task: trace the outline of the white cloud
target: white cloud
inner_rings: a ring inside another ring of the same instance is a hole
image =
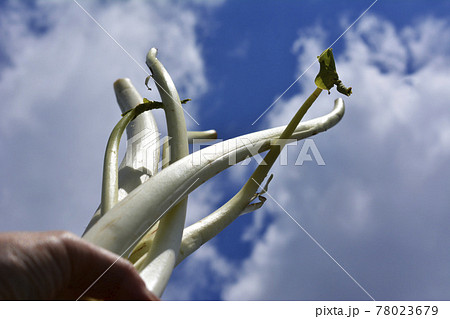
[[[163,296],[164,300],[179,300],[208,299],[206,296],[214,294],[218,295],[223,284],[234,277],[234,265],[225,258],[221,256],[216,247],[211,243],[207,243],[195,252],[180,264],[175,270],[168,286]]]
[[[134,62],[73,2],[37,2],[33,9],[25,4],[11,1],[0,13],[0,25],[3,33],[0,47],[5,49],[3,63],[0,72],[0,94],[2,101],[0,112],[0,123],[2,155],[2,167],[0,193],[1,198],[2,230],[23,230],[66,229],[80,234],[98,205],[104,148],[110,131],[121,115],[113,91],[113,82],[120,77],[129,77],[140,92],[150,99],[159,99],[155,87],[150,93],[144,86],[145,72]],[[79,1],[98,21],[146,70],[145,57],[147,52],[153,45],[159,49],[158,56],[173,77],[182,97],[199,98],[207,89],[201,50],[196,38],[197,12],[172,2],[149,3],[130,1],[108,3]],[[161,112],[155,112],[161,131],[165,132],[165,122]],[[190,114],[198,117],[195,102],[187,107]],[[187,121],[192,128],[193,122],[187,116]]]
[[[449,280],[434,270],[449,267],[450,259],[442,256],[443,250],[448,250],[448,231],[439,225],[448,225],[449,203],[445,198],[450,178],[446,164],[450,160],[449,147],[449,91],[445,89],[450,65],[450,48],[437,39],[450,32],[449,24],[440,20],[428,18],[412,26],[397,30],[391,22],[372,16],[366,16],[346,35],[344,51],[334,51],[338,71],[343,82],[355,90],[351,98],[344,98],[347,108],[345,117],[336,127],[314,139],[327,165],[322,167],[309,163],[299,166],[274,168],[274,177],[269,193],[364,287],[377,299],[446,299],[448,295],[435,287],[450,284]],[[283,299],[319,300],[324,299],[370,299],[270,198],[261,213],[269,214],[274,219],[261,237],[256,240],[251,255],[239,266],[237,278],[225,287],[222,295],[224,299],[274,300]],[[321,48],[326,47],[324,34],[315,28],[314,32],[301,34],[294,46],[302,72]],[[270,127],[287,123],[314,85],[305,84],[302,93],[281,101],[268,116]],[[330,97],[323,93],[310,116],[317,116],[328,111],[337,93],[333,92]],[[314,66],[299,83],[311,83],[319,67]],[[314,38],[310,34],[320,35]]]
[[[225,288],[223,295],[224,299],[243,300],[258,300],[267,299],[266,296],[271,295],[266,289],[276,286],[280,279],[280,274],[277,270],[282,269],[285,262],[279,252],[285,247],[286,243],[293,239],[292,234],[283,230],[275,225],[271,225],[267,230],[263,238],[256,243],[251,258],[244,262],[241,270],[238,270],[239,275],[237,281]],[[263,268],[265,272],[265,278],[261,277]]]

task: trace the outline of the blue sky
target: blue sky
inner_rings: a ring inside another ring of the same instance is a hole
[[[450,121],[448,79],[450,72],[450,1],[393,1],[379,0],[333,47],[339,74],[344,83],[353,87],[354,94],[345,100],[347,113],[337,126],[312,138],[326,164],[320,167],[315,160],[294,165],[298,152],[288,152],[289,166],[275,165],[269,191],[276,202],[269,198],[261,210],[241,217],[222,233],[191,256],[176,269],[163,298],[170,300],[370,300],[369,294],[378,300],[448,300],[450,296],[449,256],[450,193]],[[112,87],[116,79],[128,76],[142,94],[150,99],[159,99],[155,89],[150,93],[144,86],[145,72],[127,55],[72,1],[0,1],[0,140],[2,168],[0,172],[0,231],[66,229],[80,235],[99,203],[104,149],[109,133],[120,116]],[[145,54],[152,46],[159,49],[158,56],[172,75],[181,97],[193,99],[185,108],[199,124],[187,118],[189,130],[216,129],[221,140],[286,123],[314,88],[313,80],[319,69],[317,63],[253,125],[258,118],[373,1],[192,1],[79,1],[128,52],[145,67]],[[227,200],[240,188],[255,166],[255,161],[246,166],[237,166],[219,175],[190,195],[187,225],[213,211]],[[308,119],[329,113],[338,94],[334,89],[330,95],[322,94],[308,115]],[[347,274],[294,223],[283,210],[292,215],[345,270]],[[165,131],[163,113],[155,112],[160,129]],[[362,290],[348,275],[349,273],[366,291]]]

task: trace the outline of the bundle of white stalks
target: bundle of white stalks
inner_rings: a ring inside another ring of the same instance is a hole
[[[272,177],[261,187],[272,165],[286,143],[307,138],[327,130],[337,124],[344,115],[344,101],[336,98],[333,110],[327,115],[298,124],[323,89],[318,87],[302,106],[288,125],[255,132],[217,143],[189,155],[188,143],[217,139],[215,130],[187,132],[183,107],[174,84],[167,71],[156,57],[158,51],[154,48],[149,51],[146,61],[163,102],[153,102],[143,99],[128,79],[120,79],[115,82],[114,87],[117,99],[124,116],[111,134],[105,157],[102,193],[102,202],[83,235],[84,239],[129,259],[140,272],[148,287],[156,296],[161,296],[170,278],[174,267],[229,225],[240,215],[260,208],[266,200],[263,196]],[[240,191],[224,205],[210,215],[184,229],[188,194],[220,172],[252,156],[267,151],[267,155]],[[159,167],[161,146],[158,128],[152,114],[152,108],[163,108],[166,117],[168,137],[163,144],[162,159],[163,165]],[[126,127],[129,144],[122,163],[118,168],[118,149],[121,135]],[[261,202],[251,203],[259,198]]]

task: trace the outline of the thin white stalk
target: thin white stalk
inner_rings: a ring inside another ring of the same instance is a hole
[[[160,155],[159,134],[157,124],[150,110],[139,115],[126,127],[127,139],[127,149],[118,171],[118,201],[122,200],[125,196],[145,181],[152,175],[156,174]],[[129,79],[118,79],[114,84],[114,89],[117,101],[123,114],[144,101],[142,97],[137,91]],[[90,221],[84,232],[91,228],[102,216],[101,204]]]
[[[249,146],[257,144],[262,146],[258,149],[259,153],[269,150],[272,141],[280,136],[284,130],[285,126],[279,127],[252,133],[212,145],[179,160],[163,170],[135,189],[130,194],[117,204],[104,216],[84,235],[85,239],[120,255],[135,245],[140,237],[147,232],[149,227],[159,220],[171,205],[178,203],[181,198],[194,190],[204,182],[220,172],[254,154],[249,151]],[[309,137],[327,130],[339,122],[344,113],[344,103],[342,99],[337,99],[333,111],[326,115],[300,124],[295,130],[291,138],[297,140]]]
[[[109,138],[107,145],[104,159],[101,201],[101,214],[104,215],[117,203],[118,199],[118,156],[120,141],[122,135],[126,127],[134,118],[134,114],[130,112],[125,114],[119,122],[114,128]]]
[[[147,55],[146,62],[151,71],[154,80],[161,97],[166,118],[169,139],[169,143],[172,157],[171,162],[174,162],[189,154],[186,125],[182,106],[175,86],[169,74],[162,64],[157,58],[157,49],[151,48]]]
[[[140,274],[146,283],[148,289],[153,292],[157,297],[161,296],[171,276],[178,254],[185,222],[187,206],[187,196],[177,204],[159,221],[159,225],[152,245],[144,263],[146,266],[142,269]],[[169,163],[172,164],[186,156],[189,155],[188,137],[184,115],[180,100],[175,86],[169,74],[162,64],[157,58],[157,50],[153,48],[147,53],[146,63],[150,69],[164,106],[164,110],[166,118],[169,141],[170,158]]]
[[[101,214],[104,215],[117,203],[118,199],[119,180],[118,173],[118,154],[121,137],[125,129],[130,123],[133,120],[140,114],[153,108],[157,108],[161,106],[162,102],[150,102],[146,104],[141,104],[123,114],[120,120],[116,125],[111,133],[106,147],[103,171],[102,196],[101,197]]]

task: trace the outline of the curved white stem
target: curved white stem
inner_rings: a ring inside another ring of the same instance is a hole
[[[127,126],[134,118],[134,114],[130,112],[123,116],[114,128],[108,140],[104,159],[102,184],[101,203],[101,214],[104,215],[117,203],[118,199],[119,177],[118,176],[118,154],[121,137]]]
[[[155,120],[151,111],[147,111],[137,116],[126,128],[127,140],[127,149],[118,171],[118,186],[119,190],[118,197],[119,202],[129,193],[144,182],[151,176],[157,173],[159,158],[160,158],[159,131]],[[142,97],[137,91],[128,78],[119,79],[114,82],[114,89],[117,101],[123,114],[144,101]],[[85,233],[102,217],[101,207],[99,207],[90,221],[84,232]]]
[[[145,267],[140,274],[146,283],[148,289],[160,298],[169,280],[175,265],[181,242],[185,221],[187,206],[187,196],[177,204],[161,219],[152,245],[143,263]],[[172,164],[189,154],[188,137],[185,120],[181,103],[175,86],[170,76],[162,64],[157,58],[157,50],[153,48],[148,52],[146,62],[151,71],[161,97],[166,118],[169,140],[170,159],[168,163]]]
[[[135,245],[140,237],[174,205],[178,203],[181,198],[221,171],[247,158],[251,153],[248,148],[255,144],[262,145],[257,152],[264,152],[270,148],[271,141],[279,137],[286,126],[282,126],[245,135],[210,146],[179,160],[163,170],[143,184],[139,186],[124,199],[118,203],[104,216],[84,235],[85,239],[120,255]],[[302,139],[327,130],[339,122],[344,113],[344,103],[342,99],[337,99],[333,111],[326,115],[300,124],[290,138],[295,139]]]

